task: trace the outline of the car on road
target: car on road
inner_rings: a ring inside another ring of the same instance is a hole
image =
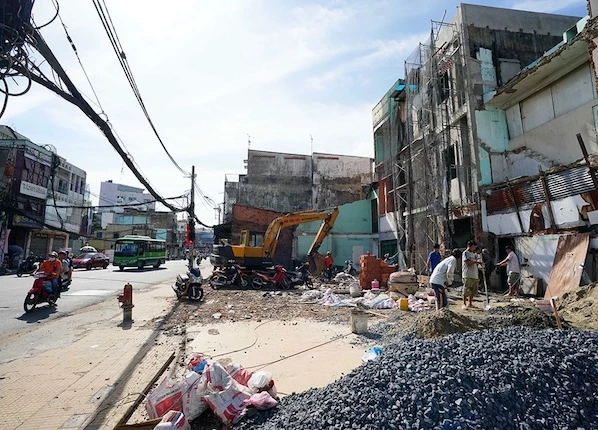
[[[109,262],[109,258],[105,254],[96,252],[90,252],[75,257],[72,261],[74,269],[81,268],[85,268],[86,270],[90,270],[93,268],[100,267],[104,269],[108,268]]]

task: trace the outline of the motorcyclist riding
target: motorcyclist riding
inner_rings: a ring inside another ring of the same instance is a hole
[[[36,272],[43,272],[48,280],[51,282],[52,288],[52,292],[55,297],[59,297],[59,289],[58,278],[59,278],[62,266],[61,262],[58,259],[57,261],[58,255],[54,250],[49,254],[49,258],[42,263]]]
[[[60,261],[61,265],[59,280],[59,284],[58,297],[60,297],[60,293],[63,289],[66,282],[71,278],[72,272],[71,264],[67,256],[67,252],[62,250],[58,252],[58,260]]]

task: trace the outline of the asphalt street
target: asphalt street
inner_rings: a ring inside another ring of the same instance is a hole
[[[106,269],[99,268],[90,270],[78,269],[73,272],[73,280],[69,291],[63,292],[56,307],[51,307],[46,304],[42,304],[31,313],[24,313],[23,304],[26,295],[33,283],[33,276],[24,276],[20,278],[15,275],[0,276],[0,293],[2,297],[0,301],[0,345],[6,342],[7,338],[24,333],[36,328],[44,321],[68,316],[79,311],[84,308],[105,300],[113,300],[115,308],[119,306],[115,296],[122,292],[125,283],[131,283],[135,292],[150,288],[155,285],[167,282],[173,282],[177,274],[186,272],[186,260],[170,260],[158,269],[148,268],[141,270],[131,268],[122,271],[111,265]],[[205,260],[201,264],[202,273],[208,269],[209,263]]]

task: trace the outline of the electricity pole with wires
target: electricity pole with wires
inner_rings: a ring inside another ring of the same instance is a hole
[[[195,172],[195,166],[192,166],[191,175],[190,205],[188,209],[189,243],[189,269],[194,268],[195,250],[195,245],[196,241],[195,234],[195,213],[194,208]]]

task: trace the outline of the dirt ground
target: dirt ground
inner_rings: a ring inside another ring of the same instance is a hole
[[[206,285],[204,299],[199,303],[180,301],[175,303],[174,311],[163,326],[165,335],[185,334],[187,326],[205,325],[210,327],[221,324],[223,329],[229,323],[258,323],[271,320],[286,322],[306,320],[335,325],[349,326],[350,316],[347,307],[324,306],[312,301],[301,301],[301,295],[306,289],[296,288],[286,291],[264,291],[229,289],[213,290]],[[474,300],[474,308],[462,309],[458,289],[449,293],[450,310],[413,312],[396,309],[371,311],[370,315],[369,328],[379,323],[385,327],[387,334],[413,333],[422,338],[435,338],[465,331],[519,325],[534,327],[541,329],[557,327],[554,315],[539,310],[533,298],[508,298],[495,294],[490,294],[487,302],[485,295],[478,295]],[[566,294],[558,300],[558,309],[565,326],[578,329],[598,329],[598,286],[590,285]],[[191,424],[193,430],[219,429],[224,428],[209,410]],[[322,284],[315,287],[321,290],[331,288],[342,297],[349,297],[347,286]],[[367,334],[363,335],[364,345],[368,340]]]

